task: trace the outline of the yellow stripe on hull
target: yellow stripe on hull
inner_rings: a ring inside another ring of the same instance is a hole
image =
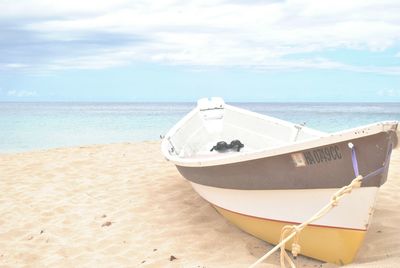
[[[310,257],[327,262],[342,265],[351,263],[355,257],[357,252],[363,241],[366,231],[362,230],[357,230],[329,227],[311,226],[307,226],[301,233],[299,240],[301,248],[301,254]],[[291,223],[263,219],[232,212],[216,206],[214,206],[219,213],[231,222],[246,232],[256,237],[273,244],[278,244],[282,227]],[[292,242],[285,244],[290,251]]]

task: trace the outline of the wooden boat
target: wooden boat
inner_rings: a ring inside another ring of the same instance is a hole
[[[190,182],[196,192],[213,205],[218,212],[244,231],[272,244],[278,243],[281,229],[284,225],[302,223],[330,201],[330,196],[340,188],[348,184],[360,173],[364,178],[361,187],[356,189],[342,200],[339,205],[322,218],[304,229],[300,237],[301,254],[330,263],[345,264],[352,262],[365,236],[373,211],[375,198],[379,187],[386,182],[391,151],[398,145],[399,129],[397,121],[386,121],[328,134],[300,125],[295,124],[228,105],[221,98],[199,99],[198,105],[169,131],[162,142],[162,151],[167,160],[173,162],[182,176]],[[239,140],[245,147],[236,146],[234,149],[224,148],[218,151],[215,146],[221,141],[226,141],[228,146],[232,140]]]

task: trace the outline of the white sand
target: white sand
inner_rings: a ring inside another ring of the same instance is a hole
[[[197,267],[246,267],[266,252],[271,246],[241,231],[222,218],[209,204],[199,197],[179,174],[171,163],[165,161],[161,155],[159,142],[142,142],[144,143],[103,145],[0,155],[0,267]],[[377,202],[375,214],[365,242],[356,259],[349,267],[397,267],[400,261],[400,151],[394,151],[388,181],[381,189]],[[300,256],[297,262],[299,267],[336,267]],[[276,254],[260,267],[276,267],[279,258]],[[178,258],[171,261],[171,256]]]

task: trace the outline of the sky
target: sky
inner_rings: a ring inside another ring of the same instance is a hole
[[[18,0],[0,0],[0,101],[194,101],[202,97],[221,96],[227,101],[276,102],[400,102],[400,0],[291,0],[287,1],[269,0],[187,0],[183,1],[163,0],[152,1],[102,0]]]

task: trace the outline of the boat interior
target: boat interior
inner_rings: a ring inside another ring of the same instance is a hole
[[[308,140],[320,137],[327,134],[304,126],[277,119],[272,117],[262,115],[225,104],[221,98],[212,98],[211,100],[205,99],[199,100],[196,108],[176,126],[174,130],[166,137],[171,145],[170,153],[173,153],[181,158],[193,158],[210,156],[214,156],[220,152],[211,149],[219,142],[224,141],[229,144],[231,141],[238,140],[245,146],[239,152],[250,152],[256,150],[265,149],[282,146],[295,142]],[[232,154],[237,153],[237,150],[227,150],[223,153]]]

